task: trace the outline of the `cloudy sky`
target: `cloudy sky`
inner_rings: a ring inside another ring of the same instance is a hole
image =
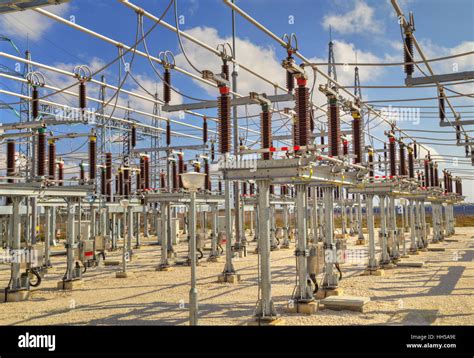
[[[402,44],[399,24],[389,1],[349,0],[237,0],[236,4],[280,37],[286,33],[296,33],[300,51],[314,62],[326,62],[330,29],[332,34],[336,62],[400,62],[402,58]],[[95,71],[113,60],[119,54],[116,47],[31,10],[20,13],[0,15],[0,34],[12,40],[22,54],[28,48],[34,61],[70,71],[78,64],[85,64]],[[440,1],[416,0],[405,0],[399,2],[406,15],[410,9],[415,13],[416,36],[428,58],[440,57],[474,50],[474,2],[467,0]],[[429,98],[436,96],[436,88],[393,88],[387,89],[363,88],[363,99],[382,109],[392,106],[416,106],[421,118],[397,122],[398,127],[410,130],[409,134],[420,137],[417,142],[426,142],[431,154],[452,156],[440,166],[472,174],[472,166],[464,164],[464,147],[454,147],[455,133],[424,133],[419,130],[445,131],[449,128],[438,127],[437,100],[383,102],[388,99]],[[105,0],[76,0],[60,6],[50,6],[45,9],[86,28],[128,45],[132,45],[137,35],[137,15],[119,1]],[[279,44],[237,15],[236,20],[236,57],[238,61],[273,82],[284,86],[285,75],[280,63],[287,53]],[[177,5],[181,29],[215,48],[219,43],[231,42],[231,11],[221,0],[179,0]],[[130,66],[135,81],[129,76],[122,88],[150,97],[141,87],[152,93],[157,91],[161,98],[162,85],[147,58],[128,54],[123,61]],[[191,73],[196,73],[182,54],[176,34],[159,25],[146,39],[147,47],[152,56],[157,56],[159,52],[169,50],[175,54],[177,65]],[[402,86],[405,78],[402,67],[360,66],[361,84],[366,86],[387,85]],[[184,94],[199,99],[213,99],[219,94],[215,88],[174,71],[172,84]],[[218,73],[220,62],[216,56],[183,38],[183,44],[190,62],[200,70],[208,69]],[[273,94],[275,90],[273,86],[239,69],[238,92],[246,96],[250,91]],[[438,73],[474,70],[474,56],[466,56],[435,63],[432,68]],[[245,131],[246,127],[258,132],[258,118],[242,118],[239,122],[243,139],[249,146],[258,139],[258,133]],[[130,106],[141,111],[150,112],[154,106],[151,102],[122,94],[117,102],[119,106]],[[168,0],[131,1],[159,18],[168,4]],[[463,118],[474,118],[474,104],[471,99],[455,97],[451,101]],[[61,88],[74,82],[69,77],[42,69],[48,85]],[[340,66],[337,72],[339,82],[351,86],[354,80],[353,66]],[[117,86],[120,82],[118,61],[103,72],[108,83]],[[289,127],[286,119],[276,114],[274,118],[274,130],[276,134],[286,134]],[[20,93],[21,85],[9,79],[0,76],[0,89]],[[174,113],[172,119],[202,127],[202,120],[198,117]],[[383,139],[387,126],[374,120],[369,123],[370,133]],[[57,103],[78,105],[75,97],[66,94],[49,98]],[[0,121],[4,123],[18,120],[12,110],[0,109]],[[173,124],[172,129],[200,137],[199,129]],[[459,92],[473,94],[474,87],[471,83],[448,87]],[[55,133],[85,131],[84,126],[55,127]],[[84,142],[78,139],[59,148],[64,153],[73,151]],[[0,41],[0,51],[17,56],[16,50],[6,41]],[[258,114],[258,106],[239,108],[239,116]],[[18,71],[17,62],[0,57],[0,64]],[[466,181],[464,186],[470,200],[474,201],[473,181]],[[175,25],[173,5],[163,19],[170,24]],[[316,104],[323,105],[326,99],[315,89],[313,99]],[[188,138],[177,138],[174,143],[198,144],[199,140]],[[325,83],[324,79],[309,72],[309,83]],[[87,87],[89,96],[98,97],[98,87],[92,84]],[[193,101],[173,93],[173,104]],[[15,97],[0,94],[0,101],[7,103],[17,102]],[[150,125],[151,118],[135,113],[132,117]],[[116,107],[113,116],[124,117],[125,111]],[[144,27],[146,32],[153,24],[149,19],[145,19]],[[319,119],[323,127],[325,119],[321,112],[315,112]],[[119,151],[121,146],[111,143],[111,150]],[[216,116],[215,109],[200,113]],[[279,109],[292,104],[282,103],[274,108]],[[373,145],[379,149],[382,143],[374,140]],[[68,163],[72,167],[77,165],[72,158]],[[215,131],[215,123],[211,121],[210,128]],[[141,51],[146,52],[142,43],[138,47]],[[144,141],[139,145],[145,147],[150,145]],[[93,102],[89,102],[90,108],[98,105]],[[77,92],[77,87],[72,87],[70,91]],[[423,76],[417,70],[414,76]],[[159,71],[163,68],[156,64]]]

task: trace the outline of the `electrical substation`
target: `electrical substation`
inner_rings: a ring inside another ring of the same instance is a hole
[[[455,102],[461,94],[449,87],[473,81],[474,71],[440,73],[436,63],[458,56],[472,56],[474,52],[429,58],[415,35],[415,14],[405,12],[396,0],[387,3],[394,16],[390,26],[400,30],[400,63],[349,63],[350,85],[340,79],[345,63],[340,63],[331,33],[328,47],[320,50],[329,55],[322,64],[306,56],[298,33],[276,33],[255,13],[245,12],[245,1],[224,0],[215,4],[225,10],[229,38],[216,46],[180,27],[178,16],[190,4],[184,0],[159,1],[157,6],[125,0],[110,3],[110,11],[126,11],[135,35],[131,41],[100,32],[80,21],[72,21],[53,9],[72,2],[35,0],[0,3],[0,16],[29,12],[55,26],[56,31],[74,31],[114,53],[93,67],[88,59],[68,67],[55,60],[43,63],[33,48],[19,50],[13,39],[3,36],[0,57],[0,239],[1,324],[158,325],[243,325],[474,324],[472,243],[474,228],[457,224],[457,212],[466,202],[465,189],[474,164],[474,142],[469,133],[474,121],[462,118]],[[397,69],[400,88],[423,88],[431,97],[440,128],[458,152],[460,162],[469,168],[458,171],[445,165],[448,159],[425,144],[424,131],[409,131],[366,98],[360,72],[387,65]],[[238,29],[246,27],[273,47],[278,58],[281,83],[239,60]],[[177,43],[170,49],[148,38],[155,31]],[[192,48],[214,58],[211,62],[196,60]],[[185,91],[185,81],[206,87],[200,91]],[[134,69],[135,62],[146,68],[146,77]],[[458,322],[461,306],[470,311]],[[143,82],[153,82],[152,91]],[[262,83],[271,90],[262,93]],[[243,75],[247,85],[239,86]]]

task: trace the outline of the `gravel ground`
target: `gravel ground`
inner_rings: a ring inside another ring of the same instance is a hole
[[[295,278],[295,260],[292,249],[272,251],[272,292],[276,307],[287,325],[474,325],[474,228],[457,228],[457,233],[444,242],[430,247],[445,247],[445,252],[425,252],[402,260],[425,261],[424,268],[396,268],[385,271],[385,277],[361,276],[365,265],[352,262],[343,265],[344,279],[340,282],[345,295],[371,297],[364,312],[321,310],[312,316],[286,313],[285,308],[294,288]],[[0,324],[5,325],[186,325],[188,321],[188,297],[190,274],[190,267],[177,266],[168,272],[155,271],[160,255],[160,246],[143,245],[141,249],[135,250],[136,256],[128,268],[136,276],[124,279],[115,278],[115,272],[119,270],[119,266],[91,268],[84,276],[85,285],[71,293],[55,289],[65,270],[65,256],[53,256],[53,267],[45,277],[40,287],[34,289],[30,301],[10,303],[0,303]],[[247,323],[251,319],[257,299],[257,255],[253,254],[255,244],[251,242],[247,257],[235,259],[235,267],[242,276],[242,281],[239,285],[217,283],[216,277],[224,267],[223,257],[219,263],[209,263],[203,260],[198,267],[199,325],[239,325]],[[0,287],[6,287],[9,277],[9,265],[0,265]],[[183,242],[177,249],[179,256],[184,259],[187,248]],[[109,253],[107,259],[120,259],[121,250]],[[349,249],[360,248],[354,245],[355,238],[349,238]]]

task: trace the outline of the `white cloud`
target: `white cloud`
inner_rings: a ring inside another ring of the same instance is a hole
[[[375,19],[375,10],[363,1],[357,0],[353,9],[348,12],[341,14],[332,14],[324,16],[322,25],[326,29],[332,28],[331,29],[342,34],[347,34],[380,33],[383,29],[383,23]]]
[[[49,19],[42,15],[32,10],[28,10],[24,11],[4,14],[0,18],[0,32],[4,35],[16,38],[27,38],[33,41],[37,41],[55,24],[54,20]],[[47,7],[47,10],[61,16],[68,10],[70,6],[67,2],[63,4]]]

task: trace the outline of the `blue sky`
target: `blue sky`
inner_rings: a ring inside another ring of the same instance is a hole
[[[288,1],[272,0],[237,0],[237,5],[278,35],[294,32],[297,36],[301,52],[315,61],[326,61],[330,24],[337,62],[354,61],[356,50],[359,62],[399,62],[402,57],[400,28],[389,1],[303,0]],[[35,13],[25,12],[17,15],[0,15],[0,33],[12,39],[22,52],[29,47],[35,61],[71,71],[75,64],[87,64],[95,67],[108,62],[117,55],[116,47]],[[428,57],[436,57],[474,50],[474,2],[466,0],[443,1],[442,0],[399,1],[405,13],[411,10],[415,13],[416,36]],[[133,11],[116,1],[76,0],[66,5],[45,7],[46,11],[53,11],[64,18],[74,18],[76,23],[128,45],[133,44],[136,33],[136,16]],[[283,70],[279,64],[285,55],[284,49],[237,14],[237,60],[283,85]],[[219,0],[178,0],[178,15],[184,15],[184,23],[180,27],[203,41],[213,44],[228,39],[231,33],[230,9]],[[179,66],[193,72],[181,54],[176,35],[159,26],[146,39],[152,55],[169,49],[176,55]],[[399,67],[382,68],[360,67],[362,85],[403,85],[404,71]],[[364,99],[369,100],[432,97],[437,94],[434,88],[417,89],[363,89]],[[182,92],[200,98],[215,98],[217,91],[173,72],[173,83]],[[131,71],[152,92],[159,81],[146,59],[136,56]],[[185,48],[193,63],[202,69],[212,69],[217,72],[219,62],[211,55],[184,40]],[[439,130],[436,108],[421,108],[421,123],[398,123],[401,128]],[[250,90],[271,93],[273,89],[240,70],[239,92],[246,95]],[[438,73],[451,71],[455,63],[461,71],[473,70],[474,64],[472,56],[442,62],[433,66]],[[131,1],[158,17],[169,2],[165,0],[137,1]],[[438,145],[431,145],[433,152],[457,156],[463,161],[464,148]],[[47,82],[61,87],[71,82],[66,77],[44,71]],[[350,67],[345,71],[340,66],[337,76],[344,85],[352,85],[354,68]],[[0,78],[0,88],[19,93],[20,87],[12,80]],[[106,71],[107,82],[116,85],[118,68],[115,64]],[[454,139],[454,133],[425,134],[413,131],[411,134],[428,137]],[[436,106],[437,101],[426,101],[393,103],[393,105]],[[10,110],[0,109],[0,122],[17,121]],[[175,119],[200,126],[201,121],[198,117],[187,116],[183,119],[173,115]],[[56,132],[84,131],[83,126],[55,127]],[[452,98],[453,105],[473,105],[472,99]],[[474,93],[474,87],[470,84],[451,88],[466,93]],[[474,107],[459,108],[465,118],[474,117]],[[16,53],[7,42],[0,42],[0,51],[12,54]],[[379,124],[371,133],[382,138],[387,126]],[[66,152],[81,144],[80,139],[70,142],[62,148]],[[258,108],[250,107],[246,111],[240,108],[239,115],[258,113]],[[241,127],[259,129],[252,121],[242,120]],[[198,135],[200,131],[183,127],[172,127],[187,133]],[[129,79],[123,88],[139,91],[136,84]],[[164,19],[174,25],[174,15],[172,7]],[[0,64],[13,67],[16,62],[0,57]],[[148,110],[149,104],[131,101],[139,109]],[[13,96],[0,95],[0,101],[16,102]],[[175,143],[196,143],[200,141],[178,138]],[[274,130],[285,122],[275,117]],[[315,93],[317,105],[324,103],[324,98]],[[251,133],[247,139],[250,143],[259,138]],[[91,86],[89,94],[95,96],[98,89]],[[137,120],[150,123],[149,119],[136,115]],[[115,115],[123,118],[124,112],[116,109]],[[119,103],[126,104],[129,98],[122,96]],[[214,117],[216,111],[200,111]],[[459,168],[469,170],[473,167],[459,164]],[[153,23],[145,19],[145,30]],[[175,96],[177,103],[189,101]],[[57,102],[65,103],[62,97],[54,97]],[[70,103],[77,103],[76,98],[68,97]],[[469,200],[474,201],[472,188]],[[117,144],[112,150],[121,150]],[[187,153],[189,159],[196,153]],[[453,168],[453,163],[447,163],[447,167]],[[139,146],[149,146],[145,142]],[[70,165],[76,165],[72,159]]]

